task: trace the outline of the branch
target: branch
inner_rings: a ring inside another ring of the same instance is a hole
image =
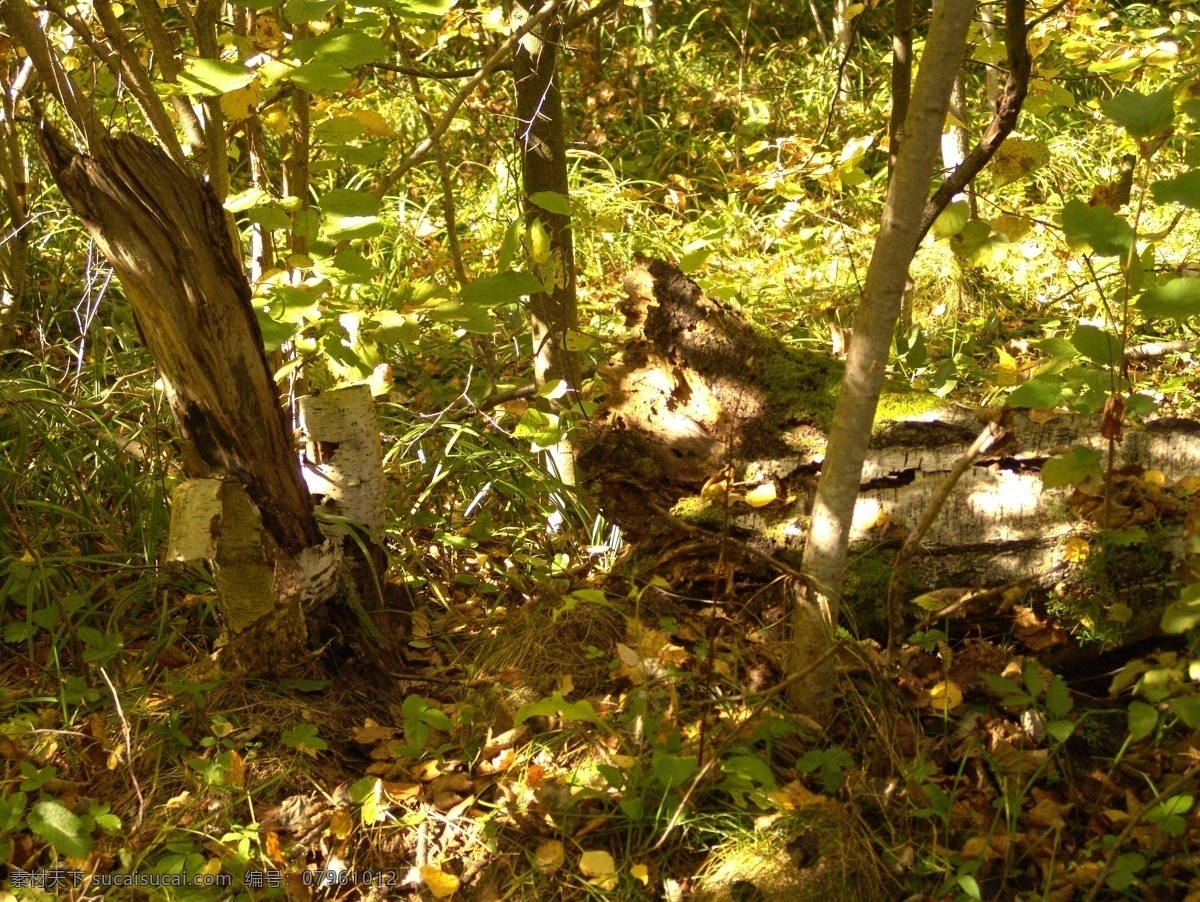
[[[90,100],[83,96],[76,85],[62,68],[43,27],[35,18],[26,0],[7,0],[0,4],[0,16],[8,31],[25,50],[42,80],[48,86],[51,93],[64,109],[72,123],[80,130],[90,147],[104,135],[105,131]]]
[[[903,589],[906,583],[909,565],[919,549],[921,541],[936,519],[957,483],[977,459],[1003,440],[1012,417],[1011,410],[1004,410],[980,432],[972,444],[956,463],[926,508],[919,523],[907,537],[894,562],[887,595],[886,610],[889,632],[887,651],[889,661],[893,660],[900,644],[903,627],[903,621],[901,605]]]
[[[612,9],[623,5],[623,0],[603,0],[594,7],[582,13],[563,23],[562,32],[564,36],[585,25]]]
[[[411,77],[447,80],[474,76],[480,72],[481,67],[475,67],[452,70],[430,70],[414,66],[381,62],[367,64],[371,68],[393,72]]]
[[[984,168],[1013,129],[1028,90],[1031,67],[1031,59],[1027,44],[1028,27],[1024,19],[1026,0],[1006,0],[1006,47],[1008,55],[1009,74],[995,114],[985,134],[963,162],[946,179],[926,204],[922,216],[919,238],[923,239],[940,213],[948,206],[952,198],[963,190]]]
[[[463,86],[447,108],[433,130],[380,183],[372,193],[377,199],[381,199],[395,184],[402,177],[425,157],[449,128],[458,111],[473,92],[492,72],[496,71],[517,46],[522,37],[534,29],[557,10],[563,0],[549,0],[540,9],[506,39],[470,80]]]

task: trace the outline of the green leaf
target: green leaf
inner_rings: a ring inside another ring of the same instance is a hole
[[[1071,341],[1075,348],[1086,357],[1099,365],[1107,367],[1115,365],[1120,360],[1121,354],[1120,339],[1110,331],[1087,325],[1079,325],[1073,335]]]
[[[652,756],[652,770],[655,776],[663,786],[669,789],[680,785],[692,777],[698,770],[697,760],[695,756],[677,756],[661,750],[655,750]]]
[[[991,234],[991,225],[988,221],[980,219],[973,219],[966,223],[961,232],[951,240],[951,249],[959,257],[969,257],[982,247]]]
[[[1106,885],[1113,890],[1122,890],[1130,886],[1139,872],[1146,867],[1146,858],[1139,853],[1132,852],[1119,855],[1115,860],[1113,871],[1107,879]]]
[[[1073,700],[1068,686],[1062,676],[1056,675],[1047,688],[1045,700],[1047,713],[1056,718],[1065,717],[1073,708]]]
[[[932,230],[936,238],[941,239],[950,238],[962,232],[970,217],[970,208],[968,202],[964,200],[951,203],[941,212],[932,225]]]
[[[1200,314],[1200,278],[1192,277],[1174,278],[1160,287],[1144,292],[1134,305],[1148,317],[1164,317],[1179,320],[1189,319]]]
[[[1100,464],[1101,452],[1083,447],[1077,447],[1070,452],[1048,459],[1041,470],[1044,487],[1053,488],[1079,484],[1090,477],[1104,475]]]
[[[296,324],[278,322],[261,310],[256,310],[256,315],[263,340],[264,350],[269,353],[275,351],[282,344],[291,339],[296,330]]]
[[[542,288],[541,282],[532,273],[508,271],[496,275],[479,278],[464,286],[460,292],[460,298],[465,303],[491,307],[518,302],[522,297],[540,292]]]
[[[590,703],[585,700],[573,703],[568,702],[557,692],[549,697],[519,708],[513,722],[518,725],[535,716],[559,716],[565,721],[583,721],[599,723],[599,721]]]
[[[1178,203],[1192,209],[1200,209],[1200,169],[1193,169],[1172,179],[1156,181],[1151,185],[1151,192],[1156,202],[1161,203]]]
[[[215,96],[245,87],[254,79],[255,74],[239,63],[208,59],[188,59],[178,77],[179,84],[189,95]]]
[[[1065,719],[1048,720],[1045,725],[1046,733],[1058,743],[1065,743],[1073,733],[1076,725],[1073,721]]]
[[[1171,634],[1181,633],[1191,629],[1200,623],[1200,583],[1193,583],[1184,588],[1178,600],[1169,604],[1162,615],[1161,626],[1164,632]]]
[[[1154,707],[1136,699],[1130,703],[1127,713],[1129,735],[1132,741],[1139,741],[1149,735],[1156,727],[1158,720],[1158,712]]]
[[[1183,695],[1172,699],[1167,703],[1170,709],[1190,730],[1200,730],[1200,697],[1193,695]]]
[[[293,51],[299,59],[314,58],[318,61],[333,64],[347,69],[351,69],[382,60],[388,56],[388,52],[379,38],[372,37],[358,30],[338,28],[319,36],[296,42],[293,46]]]
[[[1091,207],[1078,200],[1070,200],[1064,206],[1061,218],[1064,234],[1072,244],[1088,244],[1099,256],[1117,256],[1128,253],[1133,239],[1133,230],[1126,220],[1104,206]]]
[[[455,0],[378,0],[372,5],[389,10],[400,16],[409,18],[440,17],[446,14],[455,4]]]
[[[338,65],[323,59],[317,59],[311,62],[303,64],[293,69],[290,76],[294,84],[308,92],[321,95],[333,93],[344,89],[351,83],[353,76]]]
[[[336,0],[289,0],[284,7],[284,16],[289,23],[303,23],[322,18],[336,5]]]
[[[1129,89],[1123,90],[1113,98],[1100,102],[1101,110],[1111,119],[1125,128],[1132,137],[1143,138],[1157,131],[1170,127],[1175,118],[1173,90],[1169,85],[1149,95],[1144,95]]]
[[[321,228],[325,237],[334,241],[374,237],[382,232],[382,224],[378,217],[379,202],[367,192],[345,189],[336,189],[326,193],[320,197]]]
[[[570,216],[570,211],[568,198],[557,192],[547,191],[530,194],[528,200],[535,205],[553,214],[565,216]]]
[[[15,831],[19,826],[27,804],[27,795],[23,792],[15,792],[5,796],[0,796],[0,833]]]
[[[688,275],[694,273],[701,268],[714,251],[714,248],[707,246],[701,246],[691,251],[684,253],[680,259],[679,264],[679,269],[683,274]]]
[[[1022,678],[1025,688],[1031,696],[1036,697],[1040,695],[1044,688],[1044,681],[1040,670],[1037,664],[1032,661],[1027,661],[1022,670]]]
[[[1041,409],[1058,407],[1064,400],[1063,386],[1061,381],[1036,378],[1027,381],[1019,386],[1008,397],[1009,404],[1015,408],[1034,408]]]
[[[285,731],[281,734],[281,740],[284,744],[299,750],[308,750],[320,751],[328,748],[326,741],[320,738],[318,728],[310,724],[301,724],[293,729]]]
[[[85,858],[94,846],[94,842],[83,820],[57,800],[38,802],[27,815],[28,826],[34,833],[51,844],[58,852],[70,858]]]

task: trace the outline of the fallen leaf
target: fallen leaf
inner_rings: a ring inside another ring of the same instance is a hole
[[[777,497],[777,493],[775,485],[771,482],[767,482],[753,488],[745,493],[745,500],[752,508],[760,508],[768,505],[775,501]]]
[[[550,840],[541,844],[535,851],[535,860],[538,867],[544,874],[558,869],[565,861],[565,849],[563,843],[557,840]]]
[[[460,881],[458,877],[443,871],[439,867],[429,866],[421,866],[420,875],[422,881],[428,888],[435,899],[445,899],[453,895],[459,889]]]
[[[961,705],[963,701],[963,695],[961,689],[951,681],[942,681],[930,688],[928,695],[927,706],[937,711],[947,712]]]
[[[635,864],[630,867],[630,875],[644,885],[648,885],[650,876],[648,867],[643,864]]]
[[[616,874],[615,861],[609,852],[602,850],[590,850],[582,853],[579,860],[579,867],[582,874],[588,877],[603,877]]]

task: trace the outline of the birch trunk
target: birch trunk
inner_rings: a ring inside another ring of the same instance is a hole
[[[793,653],[789,668],[792,675],[811,669],[807,677],[796,681],[789,690],[790,701],[806,715],[827,719],[832,712],[835,685],[833,660],[812,669],[811,665],[832,643],[855,502],[908,272],[920,235],[921,218],[929,193],[952,87],[964,54],[966,36],[974,8],[974,0],[941,0],[934,8],[931,26],[904,129],[904,139],[889,186],[878,238],[866,278],[829,440],[829,449],[821,473],[803,562],[808,585],[797,587],[793,620]]]

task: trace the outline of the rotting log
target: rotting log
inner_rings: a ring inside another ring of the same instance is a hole
[[[783,573],[796,573],[841,365],[819,354],[791,349],[731,307],[704,295],[697,285],[668,263],[644,260],[626,277],[628,341],[599,371],[607,393],[579,447],[581,482],[600,507],[650,559],[644,564],[674,582],[718,582],[710,566],[725,527],[745,554],[725,551],[749,587]],[[1116,558],[1085,560],[1069,539],[1098,540],[1104,490],[1098,479],[1065,488],[1044,488],[1040,470],[1047,458],[1079,446],[1107,451],[1098,417],[1014,411],[1011,440],[982,458],[963,476],[923,543],[910,575],[911,595],[936,588],[1036,584],[1065,597],[1085,595],[1101,619],[1133,586],[1157,580],[1159,594],[1168,594],[1183,551],[1179,531],[1193,474],[1200,474],[1200,422],[1163,416],[1128,429],[1116,452],[1110,527],[1142,527],[1129,549],[1108,549]],[[990,412],[969,410],[904,391],[885,392],[866,463],[854,519],[846,598],[860,624],[879,624],[882,605],[892,556],[945,477],[976,437]],[[1152,614],[1128,627],[1131,637],[1153,630]],[[774,573],[762,563],[765,556],[781,562]]]
[[[251,291],[232,241],[224,211],[212,189],[154,145],[134,135],[95,136],[88,154],[78,152],[47,126],[38,133],[53,179],[115,270],[129,300],[140,337],[154,359],[180,435],[186,482],[176,490],[169,560],[207,559],[214,565],[227,641],[217,660],[222,669],[249,675],[278,674],[306,659],[308,633],[305,614],[328,601],[340,590],[339,549],[320,530],[264,351],[261,333],[251,303]]]

